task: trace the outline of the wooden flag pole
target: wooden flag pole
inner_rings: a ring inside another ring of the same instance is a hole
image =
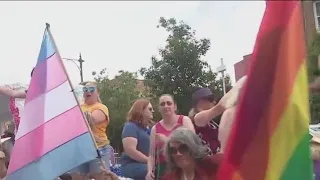
[[[105,163],[101,158],[100,153],[98,151],[98,147],[93,135],[92,131],[88,122],[86,119],[86,118],[80,107],[80,103],[77,97],[74,92],[74,87],[71,82],[70,78],[67,72],[59,52],[54,39],[51,33],[50,28],[50,24],[48,23],[46,23],[46,29],[48,33],[54,47],[59,58],[59,60],[66,74],[67,78],[68,81],[70,86],[71,86],[72,92],[80,110],[82,112],[82,116],[84,120],[89,132],[93,142],[94,142],[95,148],[96,148],[99,159],[103,167],[103,168],[107,170],[107,167]]]

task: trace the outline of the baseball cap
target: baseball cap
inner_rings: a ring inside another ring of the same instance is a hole
[[[197,88],[196,93],[195,91],[192,95],[192,105],[195,106],[199,101],[204,99],[213,98],[213,94],[211,90],[208,88]]]

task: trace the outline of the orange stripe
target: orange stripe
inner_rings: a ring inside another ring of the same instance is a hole
[[[269,125],[272,134],[276,127],[280,118],[287,106],[298,71],[305,58],[303,31],[301,20],[300,6],[298,4],[293,11],[290,19],[284,33],[282,35],[281,40],[281,44],[279,47],[279,51],[277,65],[275,66],[276,70],[276,73],[273,85],[272,92],[274,92],[271,100],[270,105],[265,113],[266,121],[271,123]]]

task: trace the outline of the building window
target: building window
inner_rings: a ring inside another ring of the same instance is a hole
[[[316,1],[314,1],[313,6],[314,10],[315,24],[317,31],[320,31],[320,0]]]

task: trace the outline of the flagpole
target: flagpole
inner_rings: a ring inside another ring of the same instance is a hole
[[[86,119],[83,112],[82,111],[80,107],[80,103],[77,97],[74,92],[74,86],[73,86],[67,71],[65,67],[63,62],[62,61],[62,57],[60,55],[59,51],[57,47],[54,39],[51,33],[50,28],[50,24],[48,23],[46,23],[46,29],[48,33],[50,38],[51,38],[52,43],[56,51],[56,53],[59,58],[60,63],[66,74],[67,78],[68,81],[70,86],[71,86],[72,92],[80,110],[83,118],[88,129],[89,135],[90,133],[91,138],[94,143],[95,147],[96,148],[99,159],[103,166],[103,168],[107,170],[107,167],[105,163],[101,158],[101,156],[99,152],[98,151],[98,147],[93,135],[92,131],[89,124]]]

